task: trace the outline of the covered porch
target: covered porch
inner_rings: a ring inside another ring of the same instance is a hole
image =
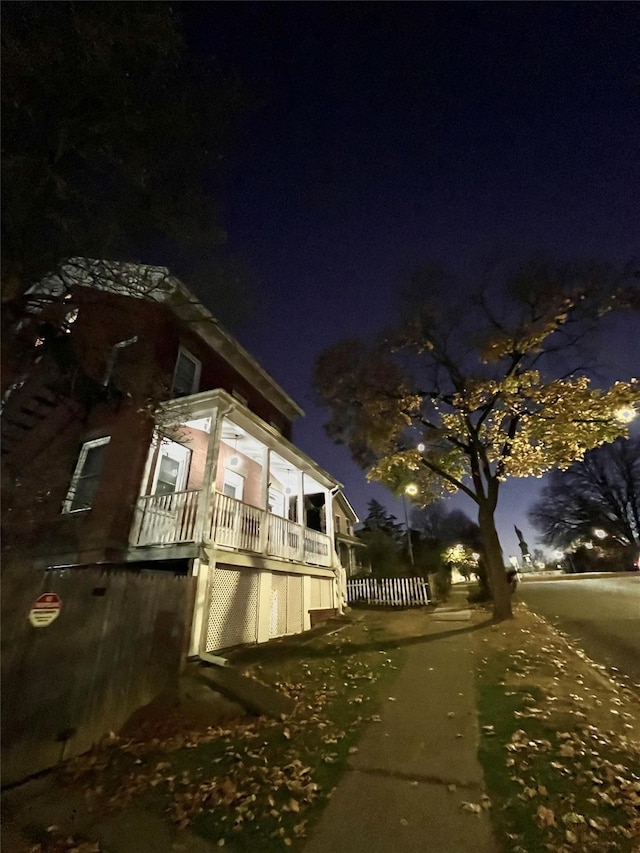
[[[164,406],[158,416],[158,424],[148,456],[131,532],[130,545],[135,549],[195,544],[215,547],[219,551],[242,552],[280,560],[329,568],[337,564],[333,541],[332,494],[336,486],[335,481],[273,428],[254,415],[241,403],[224,391],[214,391],[172,401]]]

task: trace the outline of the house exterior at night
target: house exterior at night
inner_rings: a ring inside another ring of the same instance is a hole
[[[15,377],[4,414],[3,459],[18,475],[5,532],[13,546],[27,551],[39,568],[94,566],[151,569],[196,577],[196,591],[188,654],[205,655],[242,643],[259,642],[310,628],[312,611],[332,611],[340,607],[340,564],[334,543],[334,499],[340,484],[290,441],[292,422],[304,412],[167,269],[118,265],[117,276],[101,272],[99,264],[82,260],[71,284],[53,278],[32,289],[32,324],[43,358]],[[90,401],[78,401],[64,391],[64,381],[82,385],[78,377],[64,376],[65,356],[53,358],[45,351],[57,341],[58,349],[73,351],[66,361],[81,366]],[[131,285],[122,286],[123,270],[130,270]],[[46,325],[54,341],[36,330]]]

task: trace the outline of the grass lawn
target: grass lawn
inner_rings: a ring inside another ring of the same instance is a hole
[[[377,718],[378,698],[403,661],[403,651],[398,649],[378,651],[387,637],[382,627],[355,615],[335,633],[275,642],[230,655],[235,666],[294,698],[295,710],[286,720],[246,717],[218,727],[190,730],[177,724],[149,739],[120,741],[69,764],[65,784],[85,786],[102,809],[120,810],[134,803],[217,845],[231,850],[267,853],[302,847],[310,826],[317,821],[358,742],[364,724]],[[69,850],[62,840],[53,838],[41,850]],[[78,847],[84,840],[77,838],[72,841]]]

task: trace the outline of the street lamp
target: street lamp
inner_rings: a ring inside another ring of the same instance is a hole
[[[409,558],[412,568],[415,569],[415,564],[408,517],[406,501],[405,495],[414,496],[418,493],[418,487],[413,483],[409,483],[405,488],[402,496],[405,519],[405,523]]]
[[[615,419],[623,423],[628,423],[635,419],[637,413],[633,406],[624,406],[615,411]]]
[[[597,528],[593,530],[594,535],[600,540],[604,540],[608,535],[606,531],[600,528]]]

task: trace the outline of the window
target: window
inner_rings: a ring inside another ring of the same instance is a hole
[[[340,516],[336,515],[335,518],[335,532],[340,534],[341,530],[341,521]]]
[[[237,473],[236,472],[225,469],[224,475],[223,494],[238,500],[242,500],[244,487],[244,477]]]
[[[188,448],[167,438],[163,438],[161,443],[156,467],[153,493],[161,495],[174,493],[185,489],[189,467],[191,452]]]
[[[181,347],[179,351],[173,379],[172,392],[175,397],[186,396],[197,392],[199,388],[201,365],[200,361],[193,356],[186,350]]]
[[[75,512],[90,509],[92,505],[104,462],[106,448],[110,440],[109,436],[86,442],[82,446],[66,499],[63,506],[63,512]]]

